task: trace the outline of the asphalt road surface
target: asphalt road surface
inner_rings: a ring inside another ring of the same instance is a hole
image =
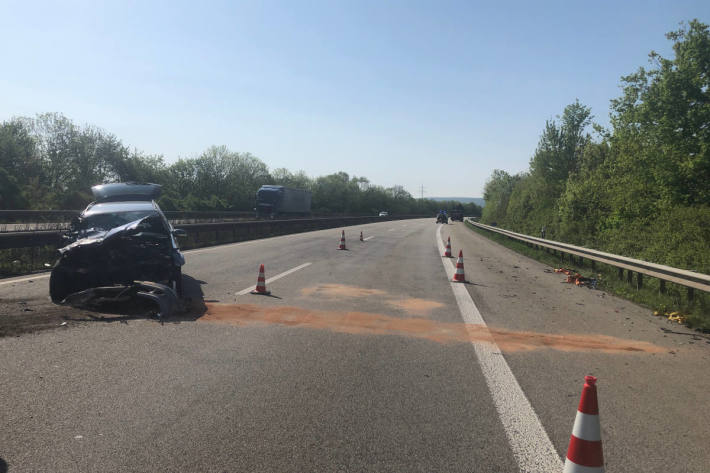
[[[585,374],[597,375],[603,447],[607,471],[710,472],[709,339],[650,316],[650,311],[599,291],[567,285],[547,267],[504,248],[457,224],[441,226],[428,219],[379,223],[345,228],[348,251],[338,251],[339,228],[196,250],[186,253],[185,282],[193,301],[190,311],[165,322],[111,314],[0,340],[0,472],[42,471],[453,472],[561,471]],[[0,281],[0,304],[30,304],[35,312],[50,311],[46,275]],[[450,283],[454,261],[442,257],[442,239],[451,236],[454,254],[463,249],[467,284]],[[260,263],[264,263],[270,296],[250,295]],[[368,241],[357,241],[361,229]]]

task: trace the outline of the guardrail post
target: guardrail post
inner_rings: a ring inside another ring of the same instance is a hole
[[[592,259],[591,262],[591,266],[592,270],[596,270],[596,261]]]
[[[642,289],[643,283],[643,277],[642,273],[637,273],[637,290],[638,290]]]
[[[633,272],[631,270],[627,270],[627,281],[630,285],[632,283],[633,279]]]
[[[694,298],[694,288],[690,287],[689,287],[687,291],[688,299],[689,302],[693,302]]]
[[[662,279],[659,282],[659,293],[664,294],[666,293],[666,287],[665,285],[666,281]]]
[[[618,276],[619,280],[623,280],[623,268],[618,268]]]

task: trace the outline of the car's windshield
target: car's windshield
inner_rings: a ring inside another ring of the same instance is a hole
[[[79,229],[86,230],[92,229],[101,230],[108,230],[138,220],[147,216],[158,215],[154,210],[139,210],[137,211],[132,211],[103,213],[90,215],[82,218],[80,222]]]
[[[279,198],[280,194],[277,190],[267,190],[263,189],[258,191],[257,196],[257,201],[260,203],[268,203],[273,204],[277,202]]]

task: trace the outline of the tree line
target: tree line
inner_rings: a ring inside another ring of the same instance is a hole
[[[485,186],[482,221],[537,236],[545,228],[546,237],[669,265],[710,273],[710,33],[706,24],[694,20],[665,36],[673,42],[673,58],[665,58],[655,52],[650,52],[650,66],[621,78],[623,95],[611,101],[609,129],[594,124],[590,108],[578,102],[568,105],[557,119],[546,122],[527,171],[517,174],[495,169]]]
[[[224,146],[211,146],[197,157],[180,159],[169,164],[162,155],[145,154],[127,146],[113,134],[92,125],[81,126],[59,113],[46,113],[31,117],[17,117],[0,124],[0,209],[81,209],[92,200],[90,188],[97,183],[136,181],[158,183],[164,187],[158,204],[165,210],[206,211],[249,211],[254,209],[256,192],[261,185],[273,184],[306,189],[312,191],[312,208],[315,213],[327,214],[372,215],[384,210],[394,214],[433,214],[441,208],[462,208],[467,215],[481,216],[481,208],[474,204],[416,199],[400,185],[387,188],[373,184],[365,177],[351,176],[343,172],[312,178],[302,171],[294,172],[281,168],[271,170],[263,161],[251,154],[233,151]]]

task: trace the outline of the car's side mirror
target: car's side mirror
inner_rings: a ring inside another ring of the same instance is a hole
[[[187,232],[183,229],[174,229],[172,232],[173,236],[180,237],[187,237]]]

